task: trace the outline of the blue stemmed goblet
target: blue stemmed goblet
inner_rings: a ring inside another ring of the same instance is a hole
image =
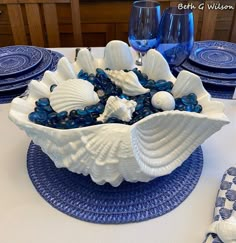
[[[189,56],[193,47],[194,41],[194,21],[193,14],[192,10],[181,10],[176,7],[171,7],[166,9],[163,13],[160,24],[158,32],[158,36],[157,49],[164,57],[167,61],[172,71],[174,67],[181,65]]]
[[[129,23],[128,38],[129,43],[133,49],[139,53],[139,58],[136,62],[137,65],[142,65],[142,56],[150,49],[156,47],[157,43],[157,37],[158,29],[161,17],[160,8],[160,4],[155,1],[135,1],[132,6]]]

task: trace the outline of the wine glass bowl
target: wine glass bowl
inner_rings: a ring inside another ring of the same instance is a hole
[[[176,66],[181,65],[189,56],[193,47],[194,41],[194,21],[193,14],[192,10],[181,10],[176,7],[171,7],[166,9],[163,13],[160,23],[157,39],[157,49],[164,57],[168,63],[171,69]]]
[[[135,51],[139,52],[139,60],[150,48],[155,48],[157,44],[157,34],[161,16],[160,11],[160,4],[155,1],[135,1],[132,6],[129,23],[128,38],[129,43]],[[138,65],[142,65],[140,61],[135,63]]]

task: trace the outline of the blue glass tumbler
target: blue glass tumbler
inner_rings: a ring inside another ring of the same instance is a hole
[[[194,41],[194,19],[192,10],[181,10],[176,7],[170,7],[165,10],[162,15],[160,24],[158,32],[157,45],[157,49],[164,57],[168,63],[171,69],[182,64],[189,56],[193,47]]]
[[[129,23],[128,38],[129,44],[134,48],[132,49],[136,50],[139,54],[140,59],[148,50],[152,48],[156,48],[157,42],[157,37],[158,29],[161,17],[160,8],[160,4],[155,1],[135,1],[132,6]],[[138,65],[142,65],[142,59],[135,63]]]

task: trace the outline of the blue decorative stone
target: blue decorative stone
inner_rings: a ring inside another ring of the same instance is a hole
[[[78,115],[81,116],[85,116],[89,113],[85,110],[78,109],[76,110]]]
[[[88,79],[87,80],[92,84],[94,84],[96,79],[94,74],[89,74]]]
[[[79,117],[78,112],[77,114],[77,110],[71,110],[69,114],[69,117],[73,119],[75,119]]]
[[[192,104],[187,105],[185,106],[185,110],[189,112],[193,112],[195,108],[196,107]]]
[[[52,121],[57,119],[57,113],[55,112],[50,113],[48,115],[48,119]]]
[[[36,106],[41,107],[50,105],[50,103],[48,98],[41,98],[37,101],[36,102]]]
[[[73,120],[68,120],[66,123],[66,127],[69,129],[74,128],[78,128],[79,127],[79,123],[77,121]]]
[[[57,118],[61,120],[66,118],[68,114],[68,112],[66,111],[62,111],[58,113],[57,114]]]
[[[40,111],[36,112],[31,112],[28,117],[30,121],[35,122],[35,123],[40,124],[42,125],[46,123],[47,119],[47,113],[44,111]]]
[[[197,104],[194,109],[194,112],[200,113],[202,110],[202,106],[198,104]]]

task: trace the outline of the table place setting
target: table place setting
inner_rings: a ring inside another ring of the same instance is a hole
[[[57,65],[58,61],[63,55],[58,52],[49,50],[44,48],[32,46],[17,45],[15,46],[0,47],[0,103],[9,103],[13,98],[22,94],[26,89],[29,83],[32,79],[37,80],[42,78],[43,73],[47,70],[55,70]]]
[[[213,97],[226,99],[230,99],[234,98],[235,94],[236,80],[236,44],[224,41],[210,40],[205,41],[195,41],[194,45],[189,57],[182,64],[178,66],[173,68],[173,72],[176,74],[183,70],[187,70],[200,76],[205,88],[210,92]]]

